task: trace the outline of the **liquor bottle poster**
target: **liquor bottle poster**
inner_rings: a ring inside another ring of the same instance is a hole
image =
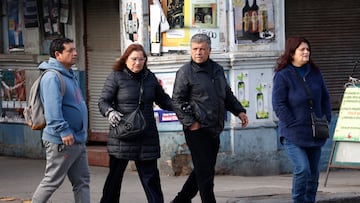
[[[232,0],[233,7],[234,23],[234,28],[235,44],[246,44],[254,42],[270,42],[275,39],[274,10],[273,4],[273,0]]]
[[[8,29],[9,45],[9,49],[10,51],[14,50],[19,49],[23,50],[24,47],[23,42],[22,32],[23,28],[23,15],[22,10],[23,2],[22,0],[9,0],[7,1],[8,9]]]
[[[126,40],[128,44],[139,41],[139,20],[138,16],[141,11],[140,12],[142,3],[141,5],[138,1],[131,1],[127,0],[129,1],[124,1],[121,3],[125,6],[122,7],[126,9],[121,13],[124,13],[123,20],[123,27],[125,31],[126,32],[123,32],[125,36],[125,40]]]
[[[238,73],[236,77],[237,81],[236,89],[237,91],[237,97],[240,102],[241,102],[242,106],[246,108],[250,106],[249,99],[249,75],[247,71],[242,71]]]
[[[264,73],[262,72],[258,75],[256,79],[257,83],[256,88],[255,86],[256,92],[256,119],[268,119],[269,117],[269,112],[268,105],[270,89],[269,90],[270,85],[265,81],[268,81],[267,78],[264,78]]]
[[[173,51],[188,51],[189,49],[191,36],[197,33],[204,33],[211,37],[213,51],[219,49],[219,38],[218,14],[219,10],[218,5],[218,0],[205,1],[203,0],[162,0],[162,7],[166,16],[170,26],[170,30],[166,31],[162,36],[162,48],[164,52]],[[200,17],[200,21],[195,20]]]
[[[246,109],[250,121],[259,122],[267,121],[271,118],[272,114],[271,98],[271,85],[273,75],[273,71],[270,69],[259,69],[251,67],[247,67],[246,69],[238,70],[234,70],[234,73],[232,75],[233,84],[232,89],[237,98]]]

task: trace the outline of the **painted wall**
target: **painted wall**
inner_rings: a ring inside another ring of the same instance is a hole
[[[216,174],[220,174],[250,176],[257,176],[283,174],[292,172],[292,168],[283,147],[279,141],[277,127],[265,127],[249,128],[241,130],[237,129],[232,129],[227,126],[221,135],[220,149],[217,160],[216,169]],[[185,139],[181,130],[169,131],[160,129],[161,157],[159,160],[159,166],[161,174],[166,175],[188,175],[191,171],[192,165],[190,153],[186,145]],[[326,171],[333,143],[332,138],[338,116],[333,114],[333,118],[330,124],[330,137],[322,149],[321,166],[321,171]]]
[[[271,92],[273,72],[273,66],[276,59],[276,53],[252,53],[229,55],[226,54],[220,55],[215,54],[210,57],[222,65],[223,65],[231,87],[236,97],[241,101],[240,97],[243,93],[237,89],[240,81],[245,81],[245,102],[250,124],[247,128],[242,129],[238,118],[228,114],[228,118],[225,122],[225,128],[221,135],[221,140],[216,169],[216,174],[246,175],[250,176],[282,174],[283,173],[291,173],[292,169],[282,146],[279,142],[277,124],[277,119],[272,109],[271,100]],[[163,118],[158,118],[158,128],[160,133],[160,137],[162,153],[159,162],[160,170],[162,174],[173,175],[185,175],[190,172],[192,166],[190,153],[186,144],[180,123],[176,121],[170,122],[159,122]],[[180,56],[172,59],[163,56],[161,61],[150,57],[149,66],[159,77],[162,81],[165,91],[171,95],[172,89],[172,78],[179,67],[189,59],[185,56]],[[323,154],[321,164],[323,171],[327,166],[333,141],[329,139],[323,149]],[[260,114],[265,116],[259,116],[259,106],[257,101],[260,88],[263,95],[263,102],[260,106],[263,106],[266,114]],[[335,114],[331,125],[332,135],[337,118]],[[237,77],[244,74],[243,78]],[[156,70],[151,68],[156,66]]]
[[[254,112],[254,116],[249,116],[251,125],[247,128],[241,130],[235,117],[230,119],[230,114],[224,130],[221,135],[220,149],[217,162],[216,169],[216,174],[247,175],[269,175],[287,173],[291,173],[291,167],[282,146],[279,142],[276,121],[273,117],[266,119],[257,119],[255,112],[251,110],[247,112]],[[183,134],[182,127],[178,121],[172,122],[159,122],[158,125],[160,135],[161,149],[161,157],[159,160],[160,173],[168,175],[187,175],[191,170],[192,166],[190,152],[187,147]],[[44,158],[44,150],[41,144],[40,135],[41,131],[33,131],[23,124],[7,123],[0,123],[0,154],[10,156],[36,158]],[[321,163],[322,169],[325,170],[327,166],[332,145],[332,139],[329,139],[323,149],[323,153]],[[78,74],[82,89],[85,90],[85,72],[80,70]],[[333,115],[333,119],[330,126],[332,136],[338,115]],[[168,73],[174,72],[174,69],[167,69],[164,67],[161,69]],[[229,75],[239,70],[228,70]],[[231,80],[233,87],[237,80]],[[256,97],[251,100],[255,101]]]
[[[3,155],[19,157],[36,158],[44,158],[44,152],[42,147],[41,138],[41,131],[34,131],[29,128],[23,124],[0,123],[0,154]]]

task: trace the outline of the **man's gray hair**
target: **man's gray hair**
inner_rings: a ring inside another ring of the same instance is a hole
[[[200,33],[198,34],[193,35],[190,42],[193,43],[199,43],[206,42],[209,48],[211,48],[211,40],[209,36],[205,34]]]

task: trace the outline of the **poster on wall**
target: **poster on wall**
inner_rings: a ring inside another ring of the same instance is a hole
[[[176,75],[175,71],[170,73],[156,73],[156,76],[160,84],[163,88],[166,93],[171,97],[172,95],[174,83]],[[159,106],[155,105],[154,108],[154,112],[157,122],[173,122],[178,121],[178,119],[175,113],[175,112],[164,110],[162,110]]]
[[[60,0],[60,23],[68,23],[69,19],[69,0]]]
[[[138,9],[140,8],[137,1],[131,1],[127,0],[129,1],[124,1],[125,9],[123,19],[123,25],[125,32],[124,31],[125,39],[126,40],[130,42],[128,43],[137,42],[139,39],[139,24],[138,13],[139,13]]]
[[[249,107],[249,75],[247,71],[242,71],[236,74],[238,75],[236,77],[237,81],[237,97],[240,102],[242,105],[242,106],[246,108]]]
[[[23,17],[22,8],[22,0],[9,0],[7,1],[8,5],[8,27],[9,47],[9,51],[23,51],[24,47],[23,40],[22,32],[23,28]]]
[[[189,50],[191,36],[197,33],[205,33],[211,38],[212,42],[212,47],[215,52],[219,47],[219,40],[220,42],[218,19],[219,15],[218,0],[211,0],[207,1],[203,0],[162,0],[162,6],[170,26],[170,30],[166,31],[162,36],[162,49],[164,52],[179,51],[185,51]]]
[[[39,26],[38,19],[38,13],[37,4],[37,0],[24,0],[24,22],[25,28],[32,28],[37,27]]]
[[[270,81],[266,78],[264,77],[264,73],[261,72],[258,76],[256,80],[257,82],[255,89],[256,89],[256,119],[268,119],[269,117],[269,110],[268,105],[270,90],[270,84],[266,81]]]
[[[23,121],[23,114],[22,116],[23,109],[26,105],[26,88],[25,79],[26,77],[25,70],[14,69],[16,70],[10,70],[2,71],[1,89],[2,103],[2,113],[0,121],[13,122],[18,122]]]
[[[234,38],[236,44],[245,44],[257,42],[272,42],[275,38],[275,30],[274,19],[273,0],[232,0],[233,7],[234,21]]]
[[[243,107],[247,109],[247,113],[250,119],[259,121],[269,119],[270,106],[271,84],[268,82],[271,81],[272,76],[272,72],[264,69],[265,70],[251,70],[243,71],[245,70],[234,71],[236,83],[234,91],[236,96],[243,106]]]
[[[46,39],[51,39],[59,37],[63,37],[64,33],[64,26],[62,22],[61,24],[60,17],[61,19],[60,10],[60,5],[61,5],[59,0],[44,0],[42,5],[43,15],[42,17],[43,19],[44,34]]]

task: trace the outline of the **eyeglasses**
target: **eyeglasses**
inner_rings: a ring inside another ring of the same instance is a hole
[[[128,58],[133,62],[141,62],[139,63],[145,62],[146,58]]]

